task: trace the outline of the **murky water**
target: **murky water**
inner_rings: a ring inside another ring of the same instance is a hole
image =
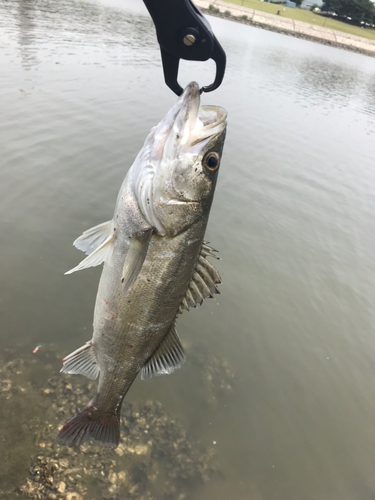
[[[220,90],[202,97],[205,103],[222,104],[229,112],[228,136],[207,237],[224,259],[218,264],[224,283],[219,301],[207,301],[200,309],[181,316],[177,329],[187,346],[189,361],[175,375],[145,382],[136,381],[126,399],[130,402],[160,401],[164,411],[178,420],[197,444],[215,451],[218,473],[199,487],[185,483],[186,498],[253,500],[369,500],[375,497],[375,256],[375,59],[213,18],[211,23],[228,56],[228,72]],[[153,27],[141,1],[0,0],[0,118],[1,172],[0,195],[0,300],[1,326],[0,349],[34,363],[29,382],[42,388],[46,378],[44,352],[54,343],[58,352],[67,354],[90,339],[93,309],[100,269],[91,269],[68,277],[62,275],[83,257],[71,244],[83,230],[111,218],[119,186],[150,128],[157,123],[174,101],[174,95],[165,87]],[[4,401],[1,408],[11,429],[0,436],[15,467],[0,480],[5,485],[26,478],[30,454],[36,453],[30,440],[23,451],[18,431],[29,419],[25,407]],[[180,83],[196,79],[202,84],[212,83],[214,64],[183,63]],[[56,375],[61,365],[54,357],[47,368]],[[228,382],[226,367],[235,374]],[[39,354],[31,350],[41,343]]]

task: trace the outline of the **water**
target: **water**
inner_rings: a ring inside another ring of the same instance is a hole
[[[175,375],[145,382],[137,380],[126,398],[130,401],[156,400],[205,446],[215,448],[221,473],[194,493],[194,499],[279,500],[373,499],[375,495],[374,464],[375,432],[375,316],[375,190],[375,59],[210,17],[215,32],[228,54],[228,69],[223,86],[213,94],[203,95],[203,102],[223,105],[229,112],[228,136],[207,237],[224,258],[218,265],[224,281],[221,297],[180,318],[177,330],[188,346],[189,362]],[[1,351],[11,347],[27,356],[37,344],[56,344],[60,352],[67,354],[91,338],[92,315],[100,269],[92,269],[67,277],[62,274],[76,265],[83,256],[70,244],[83,230],[111,218],[119,186],[150,128],[162,117],[175,98],[163,83],[159,52],[152,24],[140,0],[119,3],[112,0],[0,1],[0,143],[1,147],[0,222],[0,273]],[[210,367],[213,359],[226,361],[235,375],[232,391],[214,392],[203,383],[204,365],[195,361],[200,354]],[[182,63],[180,82],[197,79],[201,85],[212,83],[214,64]],[[27,468],[27,457],[19,453],[19,468]],[[15,412],[13,419],[22,423],[25,416]],[[52,365],[57,374],[61,363]]]

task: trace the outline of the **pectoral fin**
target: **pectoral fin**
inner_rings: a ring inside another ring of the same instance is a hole
[[[114,245],[114,235],[110,234],[103,242],[100,246],[95,249],[92,253],[77,265],[77,266],[65,273],[66,275],[87,268],[96,266],[107,260],[111,257],[113,251]]]
[[[112,254],[114,243],[113,221],[111,220],[96,226],[86,231],[74,241],[73,245],[80,250],[84,252],[89,256],[74,268],[64,274],[69,274],[90,267],[96,266],[109,259]]]
[[[124,294],[130,291],[141,269],[147,253],[152,232],[152,228],[141,235],[133,235],[128,251],[125,258],[121,281],[123,285],[123,290]]]
[[[174,323],[162,342],[143,367],[141,373],[141,379],[145,380],[165,374],[171,374],[185,363],[187,358],[182,345],[175,328]]]
[[[89,255],[102,245],[105,240],[112,234],[112,227],[113,225],[112,220],[106,222],[93,227],[83,232],[83,234],[76,239],[73,244],[76,248],[84,252]]]

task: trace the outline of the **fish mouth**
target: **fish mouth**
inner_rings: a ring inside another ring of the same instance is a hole
[[[163,186],[171,182],[171,169],[177,159],[185,155],[197,155],[211,140],[223,133],[226,127],[227,112],[223,108],[216,106],[200,106],[200,91],[198,83],[192,82],[187,85],[184,91],[160,123],[152,129],[134,163],[131,170],[131,174],[134,191],[140,209],[147,222],[161,234],[165,234],[165,228],[157,216],[154,204],[169,201],[164,199],[162,192]],[[197,203],[193,200],[170,201],[170,204]],[[156,187],[153,183],[157,177]]]
[[[165,144],[163,158],[165,160],[170,160],[177,151],[181,154],[185,153],[198,154],[201,150],[209,141],[223,132],[226,127],[227,112],[222,107],[214,106],[200,105],[200,92],[199,85],[195,82],[191,82],[186,88],[176,104],[178,108],[173,124]]]

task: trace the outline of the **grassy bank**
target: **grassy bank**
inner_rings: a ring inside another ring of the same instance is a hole
[[[375,29],[366,29],[351,25],[325,17],[315,13],[298,8],[293,8],[285,7],[281,5],[273,4],[259,0],[225,0],[226,2],[273,14],[276,14],[279,10],[281,17],[287,18],[308,23],[312,25],[320,26],[369,39],[375,40]]]

